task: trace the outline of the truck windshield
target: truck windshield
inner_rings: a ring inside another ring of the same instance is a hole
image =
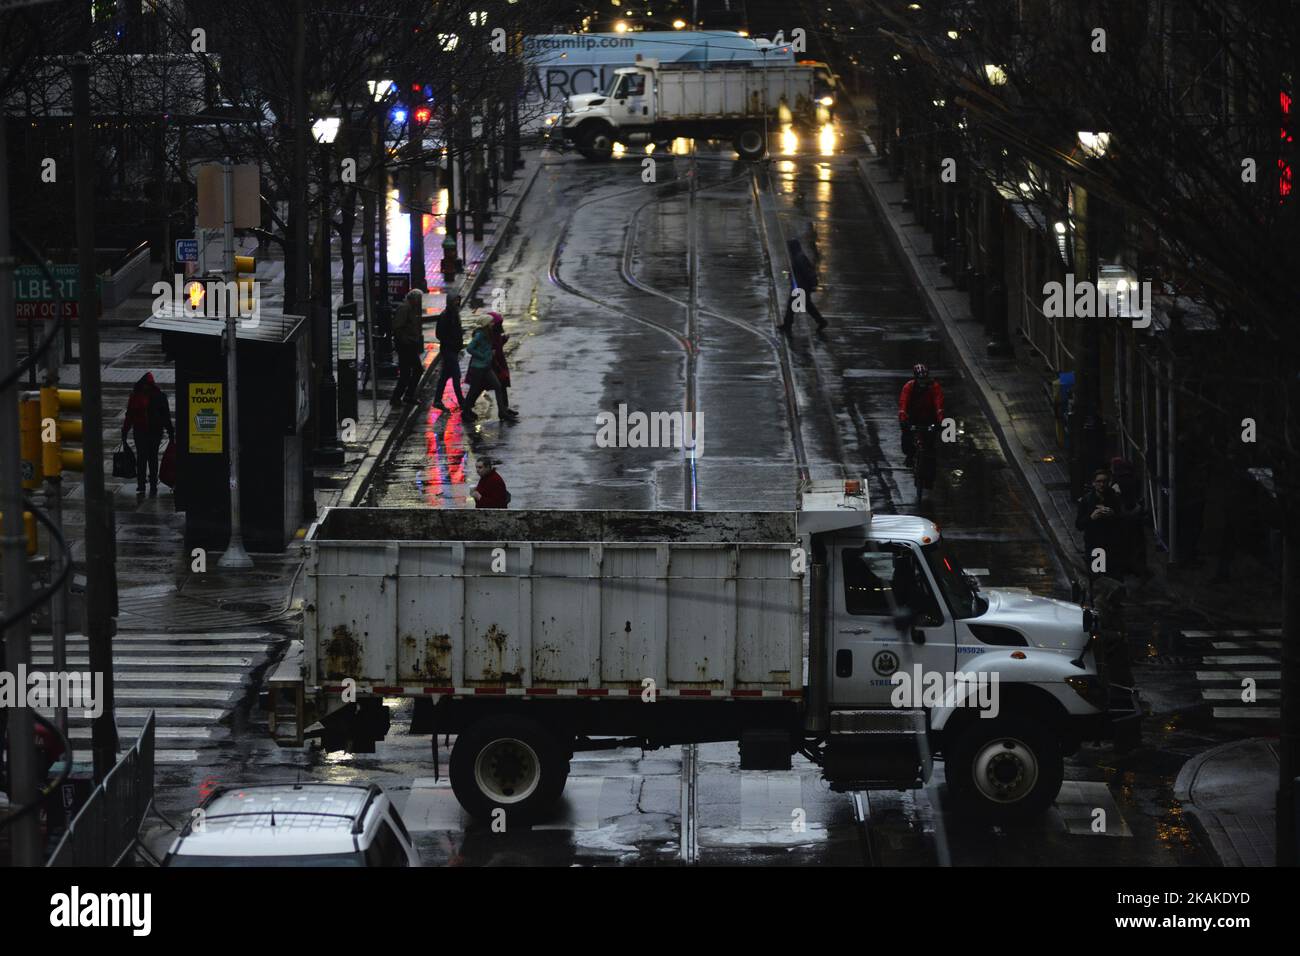
[[[934,577],[955,619],[966,619],[980,616],[988,609],[988,602],[978,592],[955,557],[948,553],[939,541],[922,547],[922,551]]]

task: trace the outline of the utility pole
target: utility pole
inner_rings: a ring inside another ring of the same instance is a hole
[[[29,579],[24,526],[18,405],[19,381],[0,392],[0,509],[3,513],[4,613],[11,614],[29,600],[32,593]],[[12,276],[15,262],[10,255],[6,120],[0,115],[0,375],[10,372],[18,363],[16,351],[17,333]],[[8,740],[9,796],[13,808],[32,806],[37,800],[34,720],[22,697],[8,715]],[[33,867],[41,862],[38,815],[32,811],[10,825],[13,864]],[[6,666],[11,675],[24,671],[30,662],[30,617],[24,614],[4,629]]]
[[[86,578],[85,625],[91,674],[104,674],[103,712],[92,723],[92,743],[95,783],[101,782],[117,761],[118,741],[114,715],[112,644],[117,606],[111,506],[105,490],[103,464],[103,416],[100,383],[100,349],[95,262],[93,208],[93,161],[90,129],[89,62],[83,55],[72,64],[74,131],[74,170],[79,276],[80,363],[83,425]]]
[[[416,120],[417,107],[413,97],[408,112],[408,188],[407,205],[409,214],[410,272],[411,289],[428,290],[428,280],[424,258],[423,213],[424,203],[420,188],[421,177],[419,159],[421,153],[424,124]]]
[[[231,525],[229,541],[225,550],[218,562],[218,568],[246,571],[254,566],[244,547],[242,536],[241,488],[237,361],[237,334],[239,309],[227,307],[226,312],[225,346],[227,354],[227,378],[224,399],[230,467],[229,482],[230,491]],[[234,242],[234,175],[231,160],[227,157],[223,163],[223,277],[227,288],[234,288],[236,281]]]

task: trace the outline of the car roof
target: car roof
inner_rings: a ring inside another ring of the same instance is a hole
[[[375,786],[306,783],[227,788],[214,792],[202,806],[201,827],[190,821],[174,852],[181,855],[242,856],[268,856],[345,853],[356,850],[355,837],[360,834],[359,820],[363,819],[367,809],[383,792]]]

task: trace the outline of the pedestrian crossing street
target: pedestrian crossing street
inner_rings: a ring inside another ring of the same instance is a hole
[[[114,690],[117,724],[123,749],[131,744],[142,729],[150,710],[156,711],[155,760],[158,764],[209,763],[219,759],[221,745],[230,739],[230,731],[224,722],[250,689],[251,675],[264,664],[283,638],[273,633],[252,631],[228,633],[151,633],[119,632],[113,639]],[[92,722],[79,710],[69,710],[69,734],[78,762],[87,756]],[[86,636],[76,633],[67,637],[66,670],[83,672],[89,668]],[[32,635],[32,671],[52,668],[53,644],[50,635]],[[41,714],[52,720],[54,709],[42,709]]]
[[[1200,688],[1201,699],[1211,705],[1213,718],[1227,720],[1275,721],[1280,719],[1280,679],[1281,627],[1220,630],[1181,630],[1182,646],[1201,651],[1194,659],[1194,677]],[[1254,701],[1243,700],[1245,679],[1254,680]]]

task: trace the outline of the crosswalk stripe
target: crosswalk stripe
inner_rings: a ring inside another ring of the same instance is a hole
[[[1213,648],[1217,650],[1239,650],[1272,649],[1280,650],[1282,642],[1275,640],[1256,640],[1243,642],[1233,641],[1219,641],[1212,644]]]
[[[1280,669],[1278,670],[1243,670],[1221,671],[1195,671],[1195,678],[1199,681],[1240,681],[1246,678],[1250,678],[1259,681],[1280,681]]]
[[[1213,707],[1213,717],[1218,718],[1235,719],[1239,718],[1248,719],[1281,719],[1281,707],[1263,707],[1251,705],[1239,707]]]
[[[1229,629],[1221,630],[1185,630],[1180,632],[1183,636],[1191,638],[1213,638],[1220,637],[1229,638],[1258,636],[1281,637],[1283,629],[1279,628]]]
[[[1231,701],[1239,701],[1247,706],[1251,706],[1241,699],[1243,691],[1239,688],[1205,688],[1200,691],[1203,700]],[[1258,700],[1280,700],[1280,689],[1256,689],[1254,693]]]
[[[1276,663],[1278,659],[1276,655],[1247,655],[1208,655],[1202,657],[1203,663],[1221,665],[1256,664],[1267,664]]]

